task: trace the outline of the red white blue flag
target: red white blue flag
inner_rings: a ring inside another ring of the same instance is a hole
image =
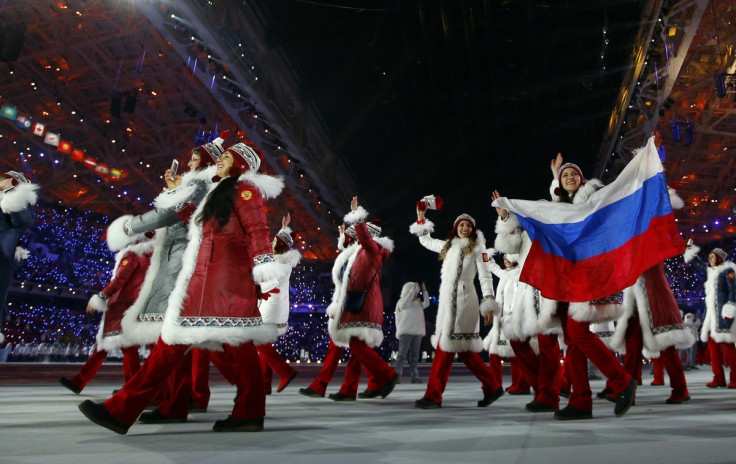
[[[558,202],[499,199],[492,204],[513,211],[531,239],[532,245],[520,276],[521,280],[540,290],[544,297],[564,302],[583,302],[605,297],[633,285],[642,273],[653,266],[684,251],[684,243],[678,232],[658,151],[652,137],[613,182],[594,193],[587,202],[576,205]]]

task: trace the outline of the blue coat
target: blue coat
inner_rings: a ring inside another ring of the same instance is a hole
[[[5,315],[6,309],[6,300],[10,283],[15,269],[15,251],[21,237],[33,222],[34,214],[33,207],[37,200],[36,190],[38,186],[34,184],[21,184],[6,192],[0,193],[0,325]]]

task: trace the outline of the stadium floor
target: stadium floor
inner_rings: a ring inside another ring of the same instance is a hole
[[[316,374],[316,366],[299,366],[300,374],[284,392],[268,396],[265,431],[257,433],[219,433],[210,431],[215,420],[226,418],[232,406],[234,388],[213,372],[211,383],[212,396],[208,413],[190,414],[188,423],[156,425],[135,424],[124,437],[89,422],[76,408],[83,399],[104,400],[120,383],[120,365],[107,365],[78,397],[56,383],[60,375],[73,375],[80,366],[73,364],[0,364],[0,462],[5,464],[30,463],[95,463],[246,463],[477,463],[633,463],[650,462],[714,464],[735,462],[733,443],[736,426],[736,390],[705,388],[712,375],[707,365],[686,373],[692,400],[680,405],[666,405],[670,387],[650,387],[651,375],[645,369],[644,382],[638,389],[635,406],[621,419],[614,416],[612,402],[594,399],[594,420],[564,422],[552,419],[552,413],[531,413],[524,410],[529,395],[506,395],[487,408],[477,408],[476,401],[481,398],[480,385],[461,364],[455,366],[440,410],[419,410],[411,404],[423,395],[424,385],[400,384],[388,398],[337,403],[326,399],[307,398],[298,394],[298,388],[306,386]],[[339,369],[327,393],[335,392],[343,371]],[[590,382],[595,393],[605,384],[600,380]],[[504,386],[511,381],[506,371]],[[421,368],[426,379],[428,366]]]

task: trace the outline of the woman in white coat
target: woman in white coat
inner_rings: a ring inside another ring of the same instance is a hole
[[[504,394],[500,379],[481,359],[478,354],[483,348],[479,330],[480,311],[484,314],[485,323],[490,323],[493,312],[500,313],[500,308],[494,297],[492,276],[487,266],[488,256],[485,252],[485,240],[481,231],[477,230],[475,220],[465,213],[457,217],[446,241],[430,237],[435,225],[424,217],[425,212],[417,208],[417,222],[410,226],[410,232],[418,236],[421,244],[428,249],[437,253],[442,262],[436,330],[432,338],[435,352],[426,391],[423,397],[415,402],[416,407],[424,409],[435,409],[441,407],[442,398],[456,352],[460,359],[482,383],[483,399],[477,402],[479,407],[488,406]],[[479,303],[474,283],[478,275],[483,295],[483,303]]]

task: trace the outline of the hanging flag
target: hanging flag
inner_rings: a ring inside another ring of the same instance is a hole
[[[91,157],[86,157],[83,162],[84,166],[90,169],[94,169],[97,165],[97,163],[95,159]]]
[[[29,130],[31,127],[32,123],[31,119],[27,117],[22,115],[18,115],[16,118],[16,124],[21,128],[25,130]]]
[[[32,131],[34,135],[40,136],[42,137],[45,135],[46,129],[44,124],[36,122],[33,125]]]
[[[84,161],[85,155],[84,151],[80,149],[73,149],[71,153],[70,157],[73,161],[82,162]]]
[[[1,109],[0,110],[0,114],[1,116],[11,120],[16,120],[17,115],[19,111],[15,108],[11,107],[7,105],[3,105]]]
[[[122,171],[118,170],[119,169],[112,168],[110,171],[110,175],[115,178],[118,179],[122,178]]]
[[[532,240],[532,245],[519,279],[540,290],[544,297],[564,302],[583,302],[605,297],[633,285],[642,273],[666,259],[684,252],[684,243],[677,230],[674,215],[654,138],[650,138],[645,148],[641,149],[613,182],[594,193],[586,203],[576,205],[556,202],[498,199],[492,205],[513,211]]]
[[[50,132],[46,132],[44,139],[44,143],[54,146],[59,146],[60,139],[58,134]]]
[[[110,173],[110,169],[107,165],[100,163],[94,169],[96,173],[104,175],[109,175]]]
[[[72,150],[72,144],[69,142],[64,140],[60,140],[59,143],[58,147],[58,151],[59,151],[66,154],[70,154]]]

